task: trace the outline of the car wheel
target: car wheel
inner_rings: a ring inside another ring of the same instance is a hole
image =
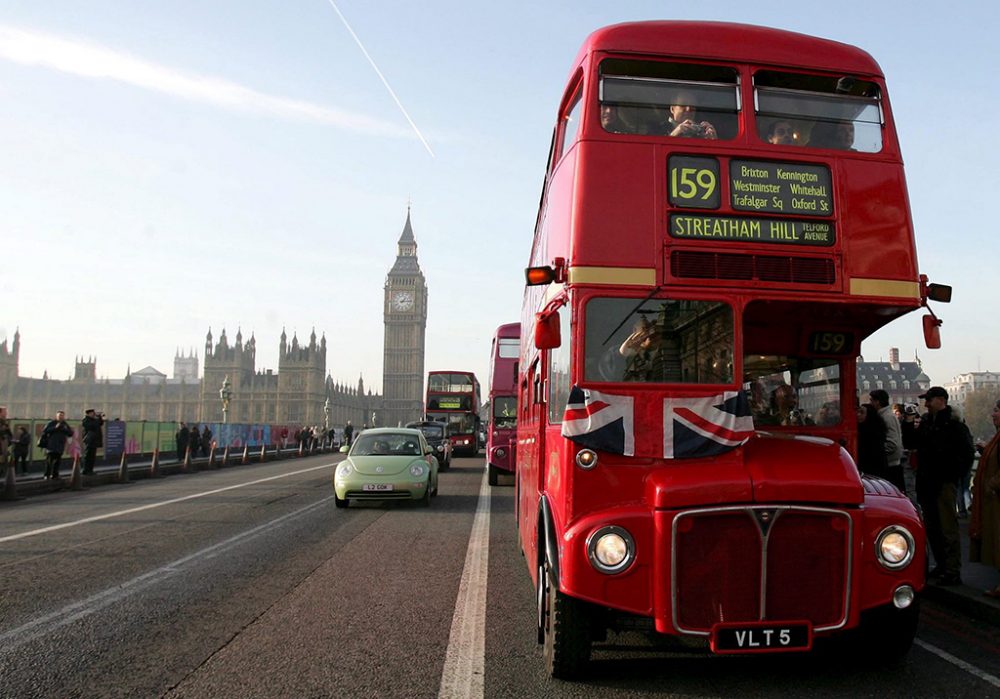
[[[545,587],[543,617],[543,646],[547,673],[555,679],[572,680],[580,678],[586,669],[591,653],[591,614],[585,603],[562,593],[548,579],[547,569],[545,576],[539,583]]]
[[[429,480],[423,496],[417,502],[420,507],[427,507],[430,505],[431,491],[431,487],[430,480]]]
[[[338,508],[346,508],[348,505],[348,501],[346,498],[342,499],[337,496],[335,491],[334,495],[335,501],[335,506]]]
[[[490,486],[496,486],[498,483],[498,469],[492,464],[488,464],[488,481]]]

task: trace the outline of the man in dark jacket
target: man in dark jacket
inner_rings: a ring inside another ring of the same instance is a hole
[[[922,509],[928,538],[936,564],[928,576],[936,578],[939,585],[960,585],[961,552],[959,528],[955,508],[956,483],[963,472],[972,462],[974,449],[969,429],[947,404],[948,394],[944,388],[935,385],[919,397],[925,401],[928,413],[919,426],[917,434],[917,497]]]
[[[42,432],[42,437],[45,441],[46,459],[46,466],[45,479],[59,479],[59,472],[60,462],[65,449],[67,440],[73,436],[74,432],[65,421],[65,411],[58,411],[54,419],[48,422]]]
[[[185,453],[189,445],[190,433],[188,427],[185,422],[181,422],[179,428],[175,434],[175,438],[177,450],[177,460],[180,461],[185,458]]]
[[[97,449],[103,446],[102,428],[104,421],[104,415],[96,413],[95,409],[87,409],[82,422],[83,435],[82,439],[85,452],[83,468],[83,475],[93,474]]]

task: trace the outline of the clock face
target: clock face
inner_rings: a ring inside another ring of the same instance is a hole
[[[392,305],[395,310],[402,311],[407,311],[413,308],[414,302],[413,296],[410,292],[401,291],[395,293],[392,298]]]

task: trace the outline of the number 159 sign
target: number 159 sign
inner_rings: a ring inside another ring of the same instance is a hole
[[[677,207],[715,209],[719,208],[721,200],[719,176],[719,162],[713,158],[682,156],[670,156],[668,163],[668,183],[670,204]]]

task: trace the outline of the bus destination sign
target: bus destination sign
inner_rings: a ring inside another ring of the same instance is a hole
[[[733,210],[819,216],[829,216],[833,214],[832,182],[829,169],[825,166],[794,163],[779,163],[743,160],[731,160],[730,165],[730,193]]]
[[[825,221],[809,221],[741,216],[720,216],[693,214],[671,214],[669,218],[669,235],[676,239],[692,239],[749,242],[754,243],[774,243],[794,245],[827,247],[835,244],[834,223]]]

